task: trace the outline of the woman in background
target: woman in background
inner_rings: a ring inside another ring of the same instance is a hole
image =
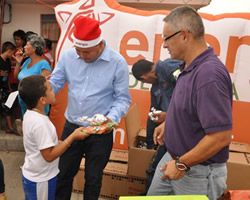
[[[51,73],[51,68],[48,62],[42,57],[45,47],[45,41],[41,36],[34,34],[32,34],[27,37],[27,42],[25,46],[24,47],[24,53],[21,49],[16,53],[14,57],[16,61],[16,67],[14,73],[14,77],[18,79],[20,81],[27,76],[39,74],[45,76],[49,76]],[[21,107],[22,115],[23,116],[27,109],[26,105],[24,103],[18,95],[18,97],[19,103]],[[24,63],[21,67],[21,63],[25,56],[30,58],[28,58]],[[48,114],[49,112],[49,106],[45,106],[45,113]],[[16,124],[19,126],[21,125]]]

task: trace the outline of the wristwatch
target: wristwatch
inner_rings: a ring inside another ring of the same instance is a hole
[[[176,157],[176,161],[175,162],[176,168],[180,171],[186,171],[186,172],[190,171],[190,167],[186,165],[186,164],[179,161],[179,157]]]

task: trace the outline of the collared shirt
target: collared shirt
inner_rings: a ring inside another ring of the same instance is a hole
[[[206,134],[222,131],[231,130],[232,128],[232,83],[227,69],[214,53],[213,48],[209,48],[201,54],[186,68],[182,72],[179,76],[168,110],[168,117],[166,118],[165,129],[165,144],[170,154],[180,156],[193,149]],[[227,161],[229,152],[228,151],[228,145],[215,155],[201,164],[207,165],[213,163],[222,163]]]
[[[68,102],[65,114],[66,119],[70,122],[76,124],[85,126],[89,125],[83,122],[79,122],[77,118],[84,116],[92,117],[95,114],[102,114],[108,117],[114,122],[120,122],[121,118],[126,114],[131,102],[128,86],[129,86],[129,75],[127,63],[123,57],[118,53],[106,45],[101,55],[92,63],[85,63],[83,59],[77,54],[75,48],[71,48],[65,51],[59,60],[51,76],[50,81],[55,92],[58,93],[63,88],[65,83],[68,82]]]
[[[184,62],[182,61],[172,59],[168,58],[170,59],[166,59],[163,61],[158,61],[155,66],[155,75],[157,76],[158,82],[158,83],[152,85],[151,92],[151,104],[153,103],[155,108],[158,110],[161,110],[166,112],[170,102],[176,83],[176,79],[174,75],[175,70],[179,70],[179,66]]]

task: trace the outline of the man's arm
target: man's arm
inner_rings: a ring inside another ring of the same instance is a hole
[[[217,153],[222,149],[230,144],[232,136],[232,130],[228,130],[226,131],[222,131],[209,134],[208,134],[191,150],[179,158],[179,161],[184,163],[188,166],[190,167],[203,162],[207,160],[213,156]],[[176,168],[175,164],[175,160],[174,160],[167,162],[163,168],[160,170],[165,170],[165,172],[162,178],[163,179],[169,178],[172,179],[178,179],[182,178],[185,174],[185,171],[180,171]]]
[[[117,71],[115,75],[114,82],[114,92],[115,100],[112,105],[108,115],[107,116],[111,121],[115,122],[120,122],[121,118],[126,114],[131,102],[131,99],[129,91],[129,75],[128,68],[127,64],[125,60],[121,60],[118,64]]]
[[[195,148],[180,157],[180,161],[185,163],[189,166],[192,166],[207,160],[213,156],[217,153],[222,149],[227,146],[231,143],[232,135],[232,130],[228,130],[226,131],[217,132],[209,134],[208,134],[197,144]]]
[[[49,76],[49,80],[56,95],[62,88],[63,88],[66,81],[66,74],[64,66],[64,61],[63,63],[62,58],[60,58],[57,64],[50,77]]]

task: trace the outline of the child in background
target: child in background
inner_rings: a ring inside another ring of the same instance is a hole
[[[49,81],[43,75],[32,75],[25,78],[20,82],[18,90],[21,98],[27,106],[28,109],[24,115],[23,122],[23,141],[26,154],[24,164],[22,168],[22,173],[23,187],[25,194],[25,199],[28,200],[40,199],[47,200],[55,200],[55,192],[57,177],[59,171],[58,166],[59,156],[63,154],[70,146],[74,140],[83,140],[89,135],[81,132],[82,128],[77,129],[62,142],[58,144],[58,140],[55,127],[54,126],[45,113],[44,107],[55,102],[55,95]]]
[[[0,104],[1,102],[0,109],[0,113],[2,116],[6,116],[7,126],[6,133],[16,134],[18,132],[13,128],[12,123],[11,115],[13,109],[8,109],[5,105],[5,103],[7,99],[10,92],[12,91],[11,88],[10,84],[8,80],[10,80],[8,78],[11,72],[11,64],[10,60],[14,54],[16,48],[14,44],[10,42],[4,42],[2,46],[2,52],[0,56]]]

